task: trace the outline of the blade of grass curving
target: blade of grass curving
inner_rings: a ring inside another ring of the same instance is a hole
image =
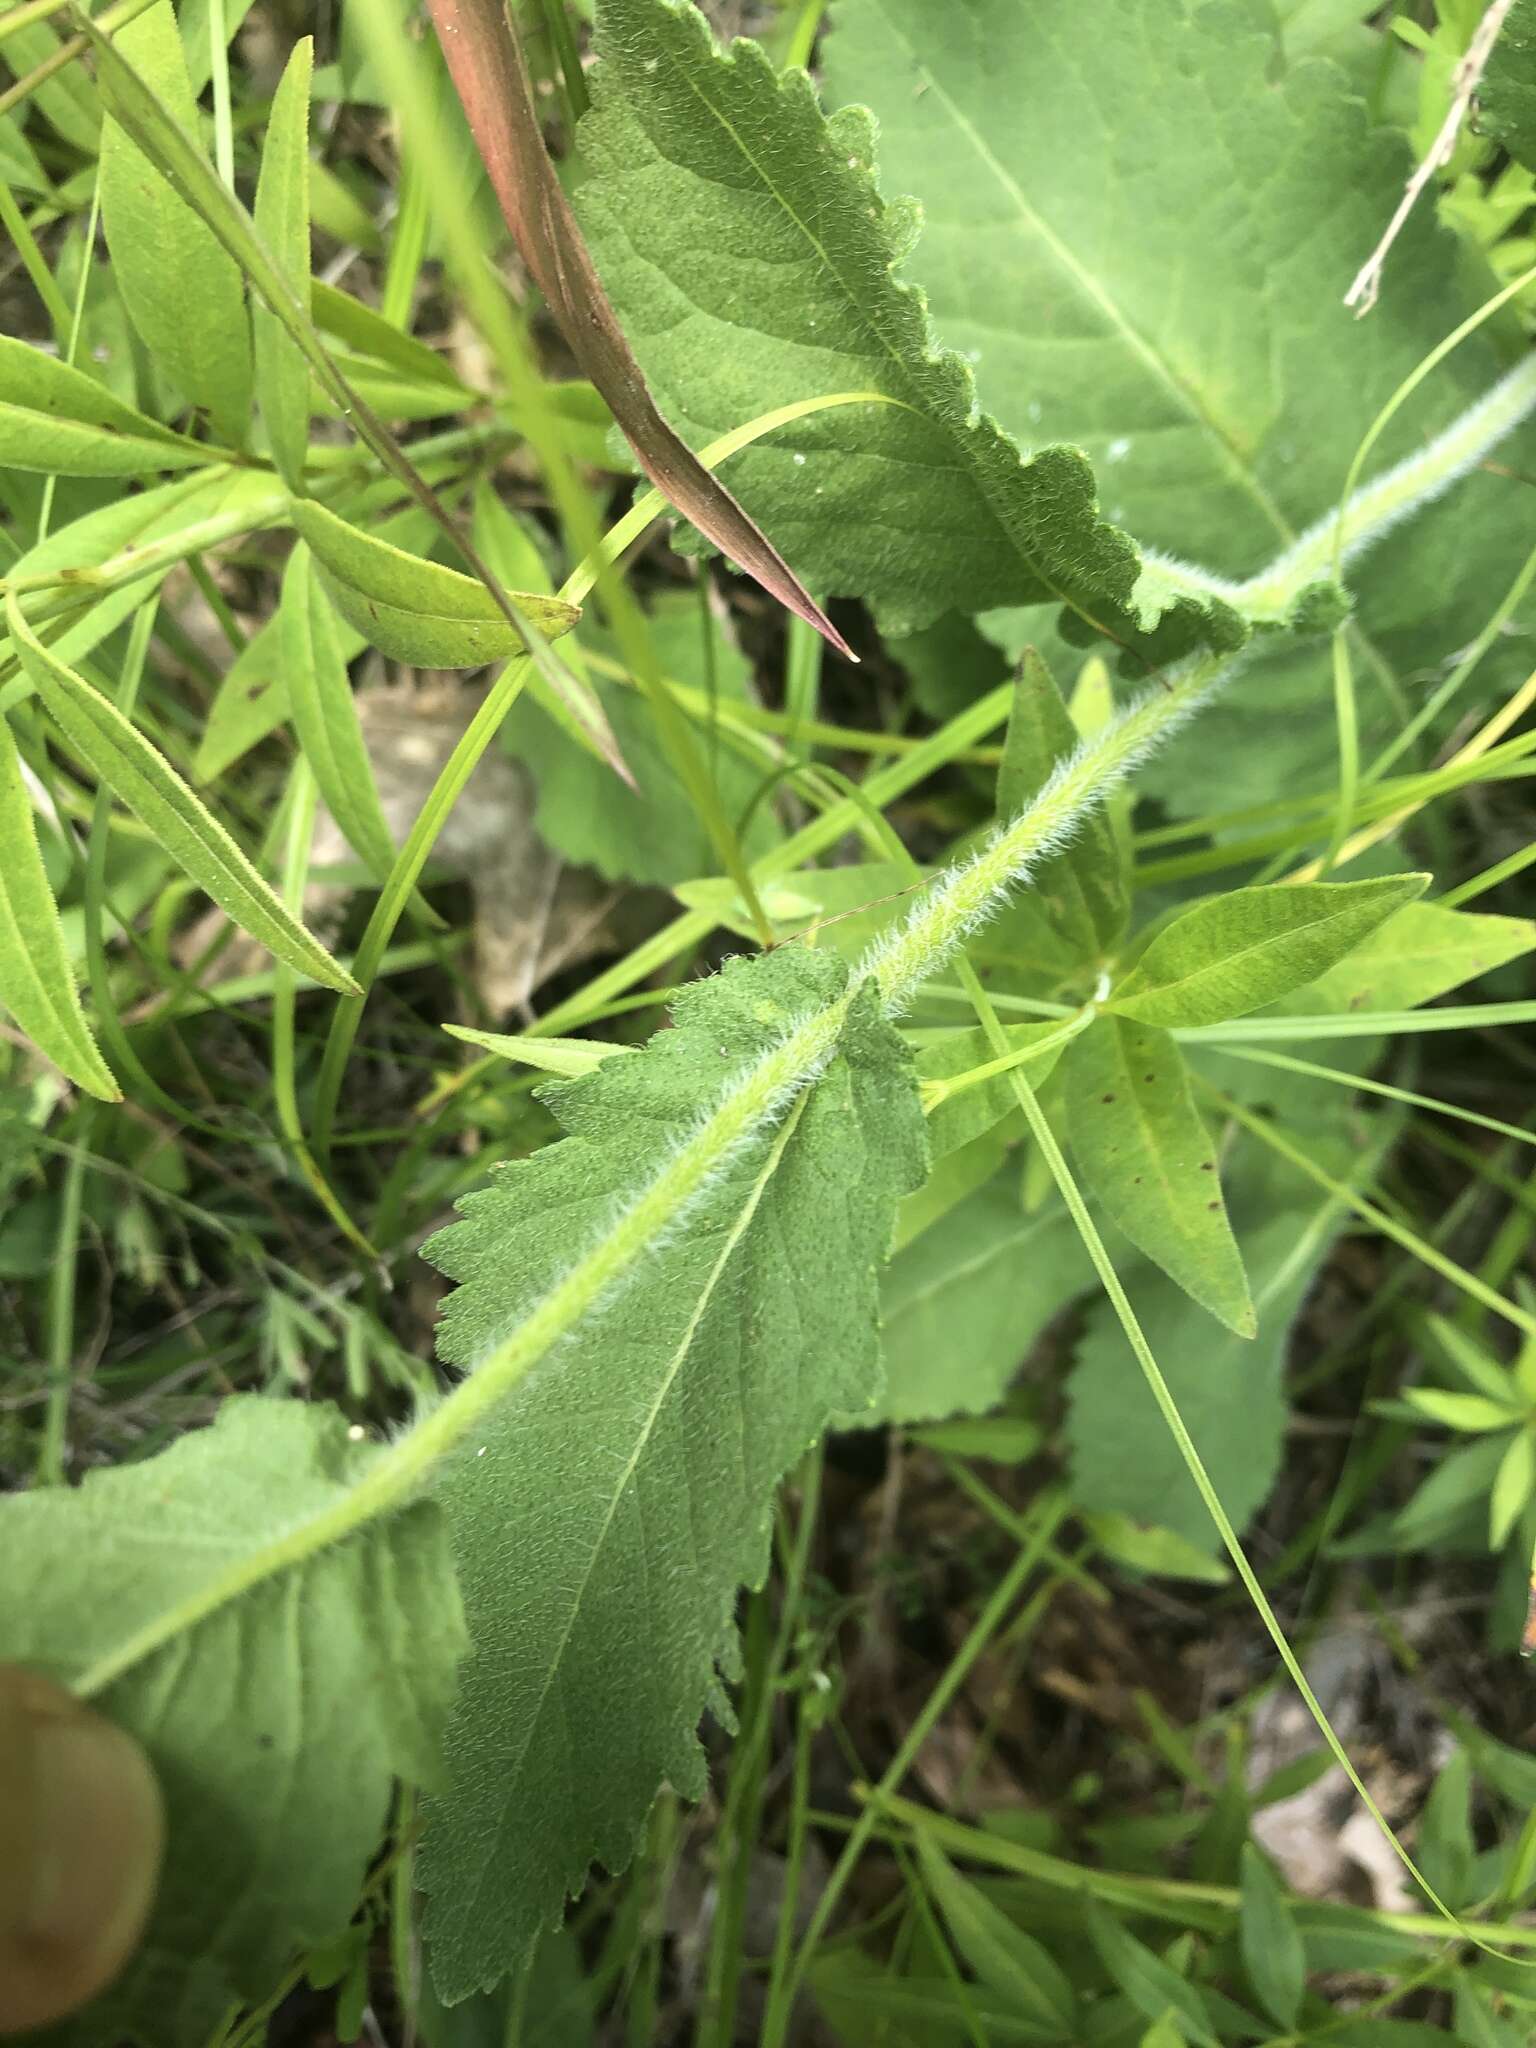
[[[343,375],[312,322],[306,296],[298,294],[241,205],[139,73],[77,4],[69,11],[95,53],[100,81],[112,113],[155,167],[219,239],[306,358],[323,387],[384,467],[444,532],[517,634],[553,689],[561,694],[604,758],[622,774],[622,764],[599,708],[501,587],[461,529],[380,420]]]
[[[520,38],[501,0],[432,0],[431,13],[448,67],[508,226],[531,273],[583,371],[607,401],[646,474],[699,530],[789,610],[809,622],[849,661],[858,659],[783,559],[731,494],[662,418],[603,288],[543,140]]]
[[[211,815],[161,755],[108,700],[53,655],[34,634],[13,594],[6,597],[6,620],[28,676],[73,751],[141,818],[185,872],[232,918],[269,950],[332,988],[346,992],[356,985],[312,935],[293,919],[227,831]]]

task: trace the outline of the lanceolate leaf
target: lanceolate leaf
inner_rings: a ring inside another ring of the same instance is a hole
[[[284,270],[301,304],[307,298],[310,272],[308,114],[313,45],[308,37],[297,42],[273,101],[254,202],[253,221],[276,263]],[[281,475],[294,491],[302,490],[309,421],[309,370],[304,356],[271,309],[258,299],[252,306],[255,386],[273,456]]]
[[[1536,924],[1529,919],[1465,911],[1421,900],[1399,910],[1314,983],[1294,992],[1285,1005],[1307,1014],[1330,1010],[1411,1009],[1528,953],[1536,944]]]
[[[1122,1015],[1170,1028],[1214,1023],[1255,1010],[1328,971],[1397,910],[1421,893],[1429,878],[1421,873],[1353,883],[1255,886],[1201,901],[1157,935],[1113,995],[1109,1007]]]
[[[905,1056],[864,989],[832,1064],[784,1120],[741,1146],[634,1280],[599,1305],[550,1365],[510,1398],[445,1489],[474,1644],[449,1740],[452,1791],[433,1808],[423,1857],[433,1978],[450,1999],[496,1980],[583,1879],[591,1860],[622,1868],[661,1781],[696,1795],[704,1783],[696,1726],[732,1659],[735,1593],[766,1569],[772,1487],[836,1411],[865,1408],[881,1388],[875,1333],[875,1268],[888,1246],[896,1202],[922,1168],[922,1131]],[[837,998],[847,971],[826,954],[788,947],[684,992],[674,1028],[656,1036],[644,1057],[609,1060],[587,1078],[546,1089],[572,1137],[503,1172],[429,1248],[459,1285],[445,1312],[440,1348],[449,1363],[472,1367],[506,1335],[697,1120],[699,1103],[792,1022]]]
[[[1073,1151],[1085,1182],[1120,1230],[1196,1300],[1243,1338],[1255,1335],[1256,1323],[1242,1260],[1227,1214],[1211,1137],[1194,1102],[1183,1057],[1169,1033],[1116,1016],[1104,1016],[1071,1044],[1065,1061],[1067,1111]]]
[[[433,0],[432,13],[448,66],[495,190],[520,251],[585,375],[607,401],[647,475],[683,514],[782,603],[813,625],[843,654],[851,651],[773,545],[751,520],[722,482],[700,462],[659,413],[622,327],[608,302],[543,139],[518,31],[501,0]]]
[[[0,336],[0,465],[63,475],[130,476],[207,463],[208,451],[121,403],[97,380],[20,340]]]
[[[313,550],[340,613],[367,640],[392,657],[418,666],[456,668],[480,666],[522,650],[522,639],[480,581],[401,550],[356,528],[311,501],[295,505],[294,522]],[[569,630],[580,616],[579,608],[555,598],[529,593],[511,593],[514,604],[550,640]]]
[[[240,270],[213,233],[114,119],[105,121],[101,147],[102,215],[117,287],[150,354],[192,402],[208,411],[219,434],[230,444],[241,446],[248,431],[252,372],[249,329]],[[116,47],[142,72],[187,137],[197,138],[198,116],[187,73],[175,15],[168,0],[162,0],[117,33]]]
[[[321,794],[350,845],[382,881],[394,863],[395,851],[375,784],[334,615],[313,568],[309,548],[301,541],[294,548],[284,575],[279,617],[281,653],[295,729]]]
[[[1131,541],[1098,519],[1091,468],[1078,451],[1051,447],[1027,458],[978,406],[970,365],[936,348],[921,297],[889,275],[916,230],[911,207],[883,203],[871,172],[872,124],[857,108],[826,121],[803,73],[779,78],[762,49],[744,41],[718,56],[701,15],[683,0],[605,0],[599,11],[592,108],[578,136],[587,172],[576,201],[609,293],[657,399],[689,440],[699,443],[757,409],[833,392],[871,391],[895,402],[820,414],[741,456],[731,472],[745,504],[778,538],[814,589],[869,598],[894,628],[923,626],[947,610],[1063,599],[1091,618],[1125,631],[1142,562]],[[1229,615],[1203,621],[1206,632],[1239,633]]]
[[[7,623],[25,672],[72,749],[156,835],[164,849],[235,922],[288,964],[333,990],[356,992],[351,978],[291,914],[236,843],[164,759],[110,701],[46,649],[30,629],[13,595],[6,602]]]
[[[32,810],[9,722],[0,714],[0,890],[0,1001],[36,1046],[77,1084],[103,1100],[117,1100],[121,1092],[98,1050],[82,1012],[53,894],[41,859]]]
[[[463,1630],[441,1513],[427,1503],[284,1567],[282,1541],[341,1502],[381,1454],[353,1441],[337,1410],[246,1396],[226,1401],[212,1430],[192,1433],[152,1460],[88,1476],[79,1489],[45,1488],[0,1500],[0,1639],[7,1657],[36,1666],[86,1694],[146,1745],[168,1802],[166,1869],[145,1942],[124,1976],[78,2020],[50,2037],[79,2048],[205,2048],[233,2006],[267,1996],[295,1948],[339,1934],[352,1915],[365,1871],[383,1832],[394,1778],[432,1783]],[[266,1567],[231,1605],[208,1602],[214,1590],[262,1552]]]
[[[1098,810],[1083,822],[1069,848],[1037,869],[1030,882],[1029,898],[1079,958],[1087,962],[1116,945],[1124,933],[1131,904],[1123,849],[1107,814]],[[1005,819],[1015,814],[1044,784],[1056,765],[1074,750],[1080,737],[1050,670],[1035,650],[1029,649],[1017,684],[997,786],[997,816]]]

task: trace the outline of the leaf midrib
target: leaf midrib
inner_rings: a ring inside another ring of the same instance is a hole
[[[667,50],[667,57],[676,75],[734,145],[755,176],[816,253],[825,271],[838,285],[861,328],[883,354],[909,393],[914,382],[903,358],[884,331],[883,324],[869,316],[863,295],[851,286],[827,248],[753,152],[735,124],[704,94],[688,71]],[[960,454],[964,467],[1010,546],[1054,598],[1107,638],[1116,638],[1080,602],[1059,586],[994,497],[983,468],[972,460],[972,432],[959,432],[924,399],[913,407],[926,422],[939,429]],[[711,61],[735,65],[739,59],[710,49]],[[1014,443],[1021,476],[1031,459]],[[936,356],[942,352],[937,336],[930,334],[927,341]],[[1139,562],[1141,550],[1134,541],[1130,542]],[[897,287],[912,291],[911,284]]]

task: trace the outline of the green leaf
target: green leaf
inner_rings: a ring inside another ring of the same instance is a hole
[[[1445,1426],[1462,1432],[1473,1433],[1509,1428],[1524,1411],[1512,1403],[1496,1402],[1474,1394],[1462,1394],[1436,1388],[1412,1388],[1407,1390],[1404,1397],[1411,1406]]]
[[[1198,1302],[1240,1336],[1254,1337],[1257,1326],[1241,1255],[1230,1228],[1211,1136],[1194,1102],[1184,1058],[1170,1034],[1123,1017],[1103,1016],[1070,1044],[1065,1063],[1067,1113],[1073,1151],[1087,1186],[1116,1225]]]
[[[30,471],[78,476],[125,477],[207,464],[210,451],[169,431],[114,397],[100,382],[32,345],[0,335],[0,465]]]
[[[1536,924],[1529,919],[1467,912],[1434,902],[1413,902],[1396,912],[1319,979],[1287,1000],[1286,1008],[1309,1014],[1320,1011],[1399,1010],[1413,1008],[1524,955],[1536,945]]]
[[[1478,126],[1527,167],[1536,168],[1536,0],[1513,0],[1477,90]]]
[[[1428,1314],[1423,1325],[1447,1365],[1487,1398],[1502,1405],[1517,1405],[1518,1393],[1510,1373],[1469,1333],[1443,1316]]]
[[[959,1952],[981,1983],[994,1993],[1005,2010],[1045,2023],[1065,2037],[1078,2025],[1077,2001],[1070,1983],[1047,1949],[1019,1926],[975,1884],[964,1878],[922,1832],[917,1835],[918,1858],[924,1880],[943,1914]]]
[[[88,159],[96,154],[100,129],[100,106],[89,79],[78,64],[67,63],[34,88],[33,98],[59,136]],[[0,55],[19,80],[46,63],[58,61],[61,38],[47,22],[36,22],[7,33]]]
[[[117,289],[149,354],[193,404],[207,411],[222,439],[236,447],[244,444],[250,421],[252,371],[249,328],[240,269],[205,222],[159,172],[115,118],[103,124],[101,148],[101,211]],[[115,48],[143,75],[177,125],[196,144],[199,118],[188,76],[175,14],[168,0],[161,0],[115,34]]]
[[[1081,1514],[1080,1519],[1102,1552],[1115,1562],[1143,1575],[1190,1580],[1199,1583],[1221,1585],[1232,1582],[1231,1568],[1174,1531],[1138,1521],[1124,1515],[1100,1511]]]
[[[887,1377],[885,1396],[863,1423],[910,1422],[984,1412],[997,1404],[1043,1329],[1066,1304],[1092,1284],[1092,1269],[1068,1215],[1057,1205],[1030,1216],[1021,1209],[1016,1187],[1004,1176],[971,1193],[894,1256],[881,1286],[881,1318]]]
[[[395,849],[378,795],[334,616],[313,568],[309,548],[301,541],[294,548],[284,574],[279,614],[281,655],[296,732],[323,799],[351,847],[382,882],[395,859]]]
[[[1089,963],[1117,946],[1125,931],[1130,913],[1130,889],[1123,848],[1107,813],[1101,809],[1086,819],[1066,850],[1040,866],[1030,877],[1029,896],[1079,959]],[[997,786],[997,816],[1008,819],[1043,785],[1059,762],[1073,753],[1081,737],[1047,665],[1033,649],[1028,650],[1016,685]]]
[[[1248,577],[1336,506],[1343,464],[1400,383],[1488,291],[1487,274],[1422,205],[1394,244],[1382,317],[1356,321],[1342,298],[1396,208],[1414,159],[1407,143],[1366,110],[1375,79],[1283,55],[1270,0],[967,0],[963,10],[922,0],[834,0],[818,57],[830,105],[861,101],[878,120],[883,191],[915,198],[925,224],[900,273],[924,292],[939,339],[973,363],[981,407],[1026,448],[1070,441],[1094,460],[1106,516],[1146,544],[1230,577]],[[1478,475],[1443,506],[1401,525],[1349,574],[1360,626],[1361,715],[1368,734],[1402,722],[1386,691],[1460,651],[1480,629],[1519,569],[1530,542],[1514,480]],[[1149,766],[1138,780],[1197,812],[1333,784],[1336,752],[1327,645],[1315,639],[1260,659],[1202,721],[1202,741]],[[1416,451],[1491,386],[1509,357],[1492,324],[1449,357],[1397,417],[1376,452],[1383,468]],[[1490,650],[1477,687],[1497,702],[1530,667],[1519,644]],[[1036,612],[990,627],[1016,651],[1050,625]],[[1529,440],[1510,462],[1530,472]]]
[[[1239,1935],[1245,1971],[1262,2006],[1283,2029],[1295,2028],[1305,1988],[1305,1954],[1284,1889],[1264,1856],[1251,1841],[1242,1848]]]
[[[200,782],[214,781],[236,760],[291,718],[292,704],[282,647],[280,617],[266,618],[227,669],[210,708],[193,763],[193,777]],[[420,507],[409,505],[380,524],[380,536],[415,548],[430,545],[434,529]],[[343,661],[349,663],[367,644],[365,637],[344,621],[334,621],[337,645]]]
[[[513,1036],[449,1024],[442,1027],[451,1035],[512,1061],[563,1078],[577,1078],[594,1070],[610,1057],[632,1053],[638,1049],[626,1044],[574,1038]]]
[[[349,524],[311,500],[294,506],[294,523],[314,553],[339,613],[371,644],[393,658],[419,667],[476,668],[522,651],[523,642],[480,581],[404,551]],[[538,594],[513,592],[513,602],[546,638],[553,639],[568,631],[581,615],[578,607]]]
[[[7,622],[25,672],[74,753],[149,827],[165,850],[232,919],[278,957],[326,987],[356,994],[354,981],[291,914],[234,841],[164,759],[100,692],[60,661],[34,636],[12,594],[6,601]]]
[[[249,1585],[235,1608],[208,1609],[209,1596],[249,1562],[343,1502],[380,1454],[355,1442],[335,1409],[238,1396],[224,1402],[212,1429],[193,1432],[153,1459],[89,1475],[79,1489],[38,1489],[0,1501],[0,1635],[9,1654],[85,1692],[147,1747],[166,1795],[170,1836],[164,1876],[145,1944],[112,1989],[56,2037],[76,2048],[106,2048],[128,2038],[148,2048],[204,2048],[232,2006],[266,1998],[295,1950],[338,1934],[347,1923],[385,1827],[395,1777],[431,1784],[463,1634],[442,1516],[430,1503],[409,1507],[370,1532],[320,1550]]]
[[[306,36],[295,45],[273,100],[253,206],[254,226],[302,302],[309,290],[310,265],[308,113],[314,42]],[[277,469],[293,491],[301,492],[309,429],[309,369],[303,355],[276,316],[259,298],[252,306],[255,392]]]
[[[864,986],[855,999],[835,1059],[784,1118],[741,1143],[627,1286],[607,1291],[547,1370],[531,1374],[498,1409],[445,1490],[474,1643],[449,1741],[453,1788],[433,1809],[421,1859],[434,1980],[450,2001],[495,1981],[554,1917],[595,1860],[622,1869],[661,1781],[696,1797],[706,1778],[696,1723],[734,1663],[733,1611],[739,1585],[759,1582],[768,1562],[770,1500],[776,1481],[836,1412],[860,1408],[880,1391],[873,1276],[889,1240],[897,1197],[921,1172],[922,1132],[906,1058]],[[503,1171],[427,1249],[460,1286],[446,1304],[439,1347],[447,1363],[472,1368],[517,1327],[584,1241],[608,1235],[672,1149],[698,1127],[699,1104],[797,1020],[841,998],[847,971],[827,955],[789,947],[684,990],[671,1027],[644,1052],[543,1091],[573,1136]],[[551,1562],[551,1569],[507,1570],[508,1531]]]
[[[40,1051],[87,1092],[103,1100],[120,1100],[121,1091],[96,1045],[82,1011],[56,905],[40,853],[32,807],[23,778],[18,750],[9,722],[0,715],[0,843],[6,851],[0,866],[0,1000]]]
[[[1155,2022],[1171,2011],[1178,2019],[1183,2037],[1206,2048],[1219,2048],[1200,1992],[1119,1924],[1104,1908],[1091,1899],[1087,1906],[1087,1927],[1102,1964],[1116,1985],[1145,2017]]]
[[[1536,1439],[1530,1427],[1522,1427],[1513,1436],[1498,1469],[1489,1502],[1489,1549],[1494,1552],[1501,1551],[1512,1534],[1536,1488]]]
[[[1477,1893],[1473,1878],[1477,1854],[1471,1823],[1472,1769],[1467,1749],[1458,1746],[1436,1769],[1417,1831],[1416,1854],[1427,1879],[1455,1911],[1471,1904]]]
[[[1200,901],[1157,934],[1110,999],[1108,1008],[1142,1022],[1173,1028],[1215,1023],[1253,1011],[1318,978],[1427,885],[1427,875],[1410,874],[1350,883],[1279,884],[1246,888]]]
[[[578,131],[585,173],[575,200],[603,280],[658,403],[690,444],[699,445],[727,424],[806,397],[865,391],[892,402],[837,408],[785,429],[732,462],[731,487],[798,565],[811,589],[867,598],[891,630],[917,630],[947,611],[1060,599],[1131,634],[1142,560],[1132,542],[1098,518],[1092,473],[1077,449],[1047,446],[1027,457],[979,406],[971,363],[936,346],[921,297],[890,274],[917,231],[916,209],[882,200],[871,170],[873,123],[858,107],[825,119],[803,72],[779,75],[758,45],[744,41],[717,55],[702,16],[682,0],[604,0],[598,16],[591,110]],[[1227,645],[1242,637],[1234,616],[1181,602],[1180,636],[1201,630]]]

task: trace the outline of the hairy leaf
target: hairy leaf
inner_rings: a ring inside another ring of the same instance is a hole
[[[922,297],[890,276],[917,228],[913,209],[882,202],[871,172],[872,124],[857,108],[826,121],[803,73],[780,78],[759,46],[744,41],[718,56],[702,17],[686,0],[602,0],[591,108],[578,137],[586,170],[576,201],[603,279],[658,402],[695,444],[771,407],[823,394],[864,391],[894,402],[840,408],[805,420],[736,458],[731,475],[745,506],[776,535],[813,590],[868,598],[893,629],[922,627],[946,611],[1061,599],[1089,618],[1128,634],[1142,560],[1131,541],[1098,519],[1091,469],[1076,449],[1048,448],[1027,458],[978,406],[970,363],[935,346]],[[1199,611],[1207,633],[1241,637],[1234,618]]]
[[[1083,822],[1069,847],[1032,873],[1028,898],[1080,960],[1091,960],[1115,946],[1124,934],[1130,911],[1130,892],[1124,850],[1106,813],[1101,809]],[[997,785],[997,814],[1001,819],[1014,815],[1079,743],[1079,734],[1047,664],[1030,648],[1017,683]]]
[[[147,349],[189,400],[208,411],[219,434],[233,446],[243,445],[249,426],[252,368],[249,328],[240,269],[210,229],[114,118],[104,122],[101,149],[101,207],[116,286]],[[188,76],[175,14],[168,0],[158,2],[116,33],[115,46],[144,76],[188,138],[198,136],[198,115]]]
[[[80,1006],[72,964],[65,946],[57,906],[41,859],[31,805],[10,723],[0,714],[0,844],[5,850],[0,866],[0,1001],[40,1051],[81,1087],[102,1100],[117,1100],[121,1092],[98,1050]]]
[[[98,380],[21,340],[0,336],[0,464],[19,469],[79,476],[132,476],[207,463],[209,451],[172,432],[118,400]]]
[[[1067,1111],[1073,1152],[1087,1186],[1116,1225],[1167,1274],[1240,1337],[1253,1337],[1257,1326],[1241,1257],[1227,1214],[1211,1136],[1195,1104],[1182,1054],[1168,1032],[1122,1017],[1104,1016],[1071,1044],[1065,1062]]]
[[[434,1805],[423,1856],[432,1967],[440,1993],[454,1999],[495,1981],[558,1912],[593,1860],[621,1869],[661,1781],[697,1795],[704,1781],[696,1725],[732,1661],[735,1594],[766,1569],[772,1487],[836,1411],[859,1410],[879,1395],[873,1270],[888,1246],[897,1198],[919,1174],[923,1137],[905,1057],[865,987],[856,999],[836,1058],[777,1126],[759,1130],[723,1164],[686,1219],[630,1283],[604,1298],[555,1357],[511,1396],[445,1489],[474,1644],[449,1738],[452,1790]],[[588,1077],[543,1091],[573,1135],[501,1174],[428,1249],[460,1287],[447,1304],[439,1349],[450,1363],[472,1367],[494,1348],[697,1122],[699,1104],[791,1024],[839,996],[847,971],[827,955],[790,947],[684,991],[673,1025],[641,1056],[607,1061]]]
[[[294,506],[294,522],[314,553],[339,612],[366,640],[392,657],[419,667],[475,668],[523,650],[523,641],[481,581],[404,551],[350,524],[310,500]],[[558,638],[580,618],[579,608],[554,597],[512,592],[513,603],[547,639]]]
[[[1398,385],[1488,290],[1428,205],[1418,208],[1394,247],[1391,299],[1363,321],[1342,304],[1349,283],[1395,209],[1412,161],[1401,133],[1373,121],[1355,81],[1325,62],[1285,62],[1269,0],[969,0],[960,8],[918,0],[835,0],[821,54],[830,102],[862,101],[878,119],[884,191],[916,198],[926,223],[901,272],[924,291],[939,340],[972,362],[980,401],[1026,449],[1070,440],[1095,461],[1106,516],[1147,543],[1230,577],[1249,577],[1335,506],[1350,454]],[[1389,711],[1389,691],[1470,640],[1513,578],[1530,543],[1519,481],[1483,474],[1465,482],[1450,505],[1399,527],[1349,578],[1358,603],[1362,715],[1368,727]],[[1205,721],[1205,745],[1151,766],[1145,782],[1198,809],[1273,796],[1276,774],[1333,772],[1327,648],[1318,643],[1265,658]],[[1459,348],[1400,414],[1376,453],[1383,467],[1413,452],[1493,384],[1510,351],[1490,329]],[[1491,650],[1479,684],[1493,695],[1524,677],[1522,649]],[[1029,618],[998,629],[1015,649],[1040,632]],[[1529,472],[1529,439],[1509,463]]]
[[[1157,934],[1113,995],[1108,1006],[1119,1014],[1170,1028],[1215,1023],[1250,1012],[1320,977],[1426,886],[1428,875],[1411,874],[1351,883],[1253,886],[1200,901]]]
[[[253,207],[254,225],[301,300],[307,296],[310,272],[308,115],[313,43],[307,36],[296,44],[274,96]],[[258,299],[252,306],[255,390],[278,471],[293,490],[301,492],[308,439],[310,377],[305,358],[271,309]]]
[[[283,1541],[342,1500],[380,1453],[353,1441],[335,1410],[242,1396],[225,1402],[212,1430],[192,1433],[152,1460],[90,1475],[78,1490],[42,1489],[0,1500],[0,1640],[7,1656],[42,1669],[85,1693],[146,1746],[166,1796],[169,1828],[167,1867],[145,1942],[122,1979],[56,2038],[90,2048],[131,2040],[145,2048],[204,2048],[232,2005],[266,1997],[293,1950],[343,1929],[384,1828],[393,1779],[431,1783],[463,1634],[441,1513],[428,1503],[285,1567]],[[256,1557],[264,1566],[232,1607],[218,1596]]]
[[[353,980],[289,911],[239,847],[164,758],[106,698],[44,647],[28,626],[13,595],[6,603],[7,622],[26,673],[71,748],[150,829],[190,878],[256,940],[292,966],[329,988],[355,993]]]

